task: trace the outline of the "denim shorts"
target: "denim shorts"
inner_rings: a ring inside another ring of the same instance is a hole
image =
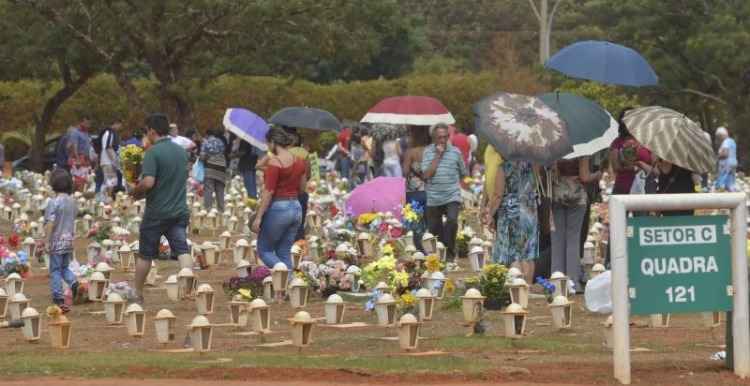
[[[166,237],[170,247],[172,260],[179,256],[190,252],[187,243],[187,228],[189,224],[189,215],[186,214],[175,218],[156,220],[144,220],[140,226],[139,249],[139,253],[143,259],[150,260],[158,258],[160,245],[162,236]]]

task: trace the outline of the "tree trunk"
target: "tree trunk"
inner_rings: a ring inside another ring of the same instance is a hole
[[[45,103],[41,116],[35,118],[35,130],[32,138],[31,157],[31,168],[36,171],[42,172],[46,166],[44,162],[45,139],[51,123],[54,116],[65,101],[74,95],[88,80],[94,74],[93,73],[83,73],[79,75],[78,79],[68,82],[49,99]]]
[[[140,111],[145,115],[147,112],[145,104],[140,96],[138,95],[137,90],[131,81],[126,72],[119,63],[111,63],[111,69],[120,88],[125,92],[128,102],[132,109]]]
[[[540,17],[539,23],[540,27],[539,31],[540,43],[539,52],[540,58],[540,62],[542,65],[546,62],[549,57],[549,48],[548,21],[549,14],[548,5],[549,7],[548,0],[541,0],[539,9]]]

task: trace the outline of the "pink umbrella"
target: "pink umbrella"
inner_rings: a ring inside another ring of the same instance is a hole
[[[400,177],[378,177],[364,184],[360,185],[353,190],[346,202],[346,211],[347,215],[354,217],[364,213],[375,212],[390,212],[397,217],[401,217],[401,208],[405,201],[405,179]]]
[[[401,125],[409,125],[428,126],[440,123],[452,124],[455,123],[455,119],[445,106],[438,100],[434,98],[425,96],[399,96],[384,99],[370,109],[360,122],[367,123],[383,123]]]

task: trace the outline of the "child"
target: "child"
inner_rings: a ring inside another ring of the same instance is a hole
[[[45,213],[45,220],[46,232],[49,236],[48,252],[50,256],[49,261],[49,283],[53,302],[61,308],[65,314],[70,310],[69,306],[65,304],[62,281],[64,280],[70,287],[75,300],[78,288],[77,279],[68,267],[73,255],[74,223],[77,213],[76,201],[69,195],[73,190],[73,181],[71,175],[63,169],[58,168],[52,171],[50,178],[50,184],[56,195],[48,204]]]

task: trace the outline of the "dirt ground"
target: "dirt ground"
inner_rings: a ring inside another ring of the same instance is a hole
[[[207,381],[219,385],[296,385],[313,386],[336,383],[340,385],[433,384],[582,385],[602,385],[617,384],[612,377],[611,353],[603,347],[603,317],[584,310],[582,295],[572,299],[576,302],[572,329],[565,331],[554,330],[544,298],[531,300],[527,337],[514,341],[503,338],[501,315],[496,311],[487,312],[488,330],[484,336],[464,337],[468,330],[462,323],[461,311],[436,308],[434,319],[423,326],[418,354],[404,355],[396,342],[381,339],[384,335],[395,336],[395,331],[372,326],[376,322],[374,314],[365,312],[361,304],[350,303],[346,310],[346,322],[367,322],[369,327],[345,330],[316,327],[313,345],[301,351],[289,346],[270,348],[258,347],[259,339],[230,327],[215,328],[212,353],[202,356],[192,353],[163,352],[159,350],[180,350],[191,319],[197,314],[192,301],[170,302],[163,287],[155,287],[146,292],[147,326],[144,338],[129,338],[125,326],[108,326],[102,313],[103,305],[92,303],[75,306],[69,317],[73,323],[73,345],[64,353],[50,349],[45,325],[41,341],[35,344],[26,344],[20,330],[0,329],[0,385],[139,385],[199,385]],[[704,327],[701,315],[674,315],[668,329],[648,329],[645,318],[636,316],[631,332],[633,383],[647,385],[750,385],[738,379],[719,362],[708,358],[724,344],[724,324],[716,328]],[[212,323],[229,323],[228,298],[221,290],[221,282],[232,274],[228,266],[195,272],[202,283],[212,284],[217,296],[214,314],[208,316]],[[152,317],[163,307],[177,315],[177,342],[162,348],[155,340]],[[26,282],[25,292],[32,300],[32,305],[42,313],[49,302],[47,279],[43,271],[37,270]],[[296,312],[286,304],[272,306],[272,333],[265,342],[279,342],[289,338],[289,318]],[[323,300],[314,296],[306,310],[314,317],[323,317]],[[162,280],[176,271],[176,263],[161,262],[158,267]],[[132,279],[132,273],[114,272],[113,282]],[[85,248],[85,240],[80,241],[78,249]],[[119,358],[128,358],[120,365]]]

